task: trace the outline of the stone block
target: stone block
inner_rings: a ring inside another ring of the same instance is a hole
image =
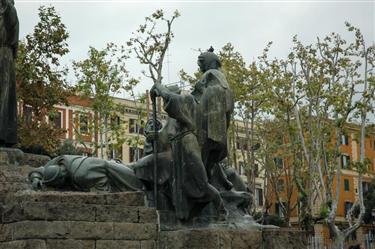
[[[63,239],[70,238],[71,235],[70,232],[69,222],[62,222],[56,221],[52,222],[48,221],[21,221],[23,222],[10,223],[12,224],[5,224],[10,227],[12,232],[12,236],[14,240],[31,239]]]
[[[23,221],[4,225],[10,227],[12,234],[12,238],[17,240],[26,239],[80,239],[85,240],[108,239],[114,239],[113,227],[113,223],[109,222],[91,222],[57,221]]]
[[[21,191],[23,192],[16,193],[13,198],[16,203],[31,201],[29,202],[49,202],[72,203],[90,204],[107,205],[112,205],[135,206],[145,206],[144,196],[144,192],[132,192],[110,193],[83,192],[68,192],[48,191],[44,192],[34,191]]]
[[[233,230],[228,233],[221,237],[223,238],[227,237],[228,239],[225,241],[226,245],[224,248],[229,245],[234,249],[236,248],[253,249],[259,249],[268,248],[262,246],[262,233],[263,232],[254,230],[252,231],[243,231]],[[230,244],[228,243],[229,241],[230,239]]]
[[[270,249],[279,249],[278,247],[274,248],[262,247],[262,232],[259,230],[246,230],[222,228],[203,228],[199,229],[188,229],[176,231],[166,231],[160,232],[159,241],[159,248],[162,249],[172,248],[185,249],[191,248],[198,249],[210,248],[215,249],[223,248],[230,249],[235,249],[239,248],[244,249],[261,249],[265,248]]]
[[[147,223],[113,223],[114,225],[114,238],[120,240],[152,240],[157,239],[157,235],[158,229],[157,224]]]
[[[97,205],[96,208],[96,213],[95,220],[99,222],[111,222],[109,221],[118,222],[122,222],[137,223],[139,219],[138,216],[138,208],[136,207],[126,207],[115,205]]]
[[[6,223],[29,220],[39,220],[62,221],[95,221],[96,206],[92,205],[83,205],[75,203],[69,203],[37,202],[24,202],[19,204],[15,205],[8,206],[3,213],[2,218],[2,222]]]
[[[157,249],[157,242],[154,240],[144,240],[140,242],[140,249]]]
[[[48,239],[50,240],[46,240],[46,245],[47,249],[95,249],[95,240],[76,240],[68,239],[64,240],[52,239]]]
[[[219,238],[218,234],[210,230],[204,229],[185,229],[187,230],[171,231],[166,231],[160,232],[159,249],[176,248],[182,248],[180,249],[194,248],[198,249],[199,248],[203,249],[204,248],[218,248],[218,244]]]
[[[69,233],[68,238],[81,239],[92,239],[99,240],[101,239],[110,240],[115,238],[114,233],[114,226],[112,222],[70,222]]]
[[[14,148],[12,148],[0,147],[0,165],[19,165],[24,155],[24,154],[21,150]]]
[[[307,241],[306,234],[302,231],[290,229],[267,229],[263,230],[263,241],[265,248],[271,248],[290,249],[294,249],[307,248]]]
[[[8,241],[12,239],[12,231],[10,226],[5,224],[0,224],[0,242],[4,241]]]
[[[48,249],[44,240],[15,240],[17,241],[13,241],[0,243],[0,249]]]
[[[139,241],[121,240],[97,240],[95,249],[136,249],[140,249],[140,243]]]
[[[158,219],[157,211],[153,208],[143,207],[139,207],[139,223],[157,223]]]

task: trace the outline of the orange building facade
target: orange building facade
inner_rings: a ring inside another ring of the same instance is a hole
[[[345,217],[347,213],[352,206],[359,198],[358,173],[353,167],[353,163],[359,161],[360,155],[359,132],[359,126],[354,124],[349,124],[345,131],[345,135],[342,136],[340,148],[341,180],[336,220],[336,225],[345,227],[348,223]],[[278,194],[284,205],[290,203],[291,209],[290,216],[290,222],[292,226],[298,226],[298,193],[297,188],[293,180],[293,174],[291,170],[289,174],[285,174],[280,177],[280,190]],[[375,176],[375,134],[374,130],[367,131],[365,142],[365,156],[370,162],[367,172],[363,176],[362,188],[364,193],[368,190],[369,184]],[[326,245],[331,243],[331,235],[328,226],[321,220],[315,224],[314,228],[315,236],[319,238]],[[373,227],[370,225],[363,225],[348,240],[348,245],[363,241],[365,234]],[[283,216],[280,205],[275,193],[271,193],[268,197],[271,204],[270,213],[276,215]],[[318,197],[314,202],[313,211],[313,215],[319,218],[321,210],[321,204]],[[332,192],[335,197],[336,191],[337,181],[334,177],[332,187]],[[283,167],[288,167],[288,159],[284,159],[283,163]]]

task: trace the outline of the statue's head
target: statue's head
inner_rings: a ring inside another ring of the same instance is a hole
[[[211,69],[218,69],[221,67],[221,63],[219,57],[213,52],[214,50],[211,45],[211,47],[205,52],[201,53],[198,57],[198,65],[200,69],[203,73]]]
[[[153,119],[149,119],[146,123],[144,129],[144,135],[146,138],[150,137],[150,134],[153,134],[155,131],[155,126],[154,121]],[[156,131],[160,131],[163,127],[162,122],[158,119],[156,119]]]
[[[65,182],[67,176],[67,172],[65,167],[61,165],[48,165],[48,166],[44,168],[44,171],[43,184],[45,184],[57,187],[62,186]]]

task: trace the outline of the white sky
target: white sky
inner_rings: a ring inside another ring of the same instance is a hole
[[[176,37],[172,42],[169,53],[169,78],[168,74],[168,64],[164,66],[165,83],[179,81],[178,72],[182,68],[189,73],[193,73],[197,68],[196,60],[198,55],[197,49],[208,49],[211,45],[218,51],[229,41],[242,53],[248,64],[261,53],[267,42],[273,41],[270,57],[283,57],[288,54],[292,45],[292,38],[296,33],[303,42],[314,43],[317,36],[323,36],[331,32],[338,32],[349,41],[353,38],[346,30],[343,22],[347,21],[360,28],[369,44],[375,42],[375,1],[369,1],[203,1],[199,0],[191,1],[128,1],[124,0],[112,1],[49,1],[15,0],[20,23],[20,38],[24,39],[25,35],[32,32],[34,26],[38,21],[38,6],[52,4],[61,16],[63,22],[67,27],[70,37],[68,41],[70,52],[62,62],[69,66],[72,60],[80,60],[86,58],[89,45],[102,49],[108,41],[118,44],[124,44],[139,25],[144,22],[144,18],[152,13],[157,9],[162,9],[171,15],[176,8],[182,15],[175,21],[173,29]],[[131,74],[136,76],[140,75],[140,71],[144,68],[135,61],[131,61],[129,68]],[[151,80],[145,79],[137,91],[143,91],[151,87]],[[73,84],[75,77],[70,77]]]

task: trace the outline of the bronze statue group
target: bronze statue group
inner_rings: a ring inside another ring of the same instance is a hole
[[[164,109],[168,116],[164,123],[156,119],[156,110],[154,110],[154,118],[148,121],[145,130],[145,152],[144,157],[133,163],[126,165],[117,161],[111,161],[90,157],[67,155],[56,157],[43,166],[32,171],[28,176],[33,189],[40,190],[47,187],[62,190],[120,192],[118,191],[145,191],[149,205],[173,215],[179,222],[190,221],[198,217],[213,217],[217,220],[225,220],[230,215],[245,215],[251,198],[248,189],[236,172],[224,164],[227,153],[227,131],[234,106],[232,92],[224,75],[220,70],[221,62],[211,47],[208,51],[200,54],[198,58],[198,64],[203,76],[195,85],[192,93],[183,93],[176,87],[166,87],[161,84],[155,84],[149,92],[153,101],[158,97],[163,99]],[[15,66],[19,35],[19,22],[13,0],[0,0],[0,147],[12,147],[17,141],[17,112]]]
[[[232,92],[223,74],[220,70],[221,62],[211,47],[207,52],[201,53],[198,58],[198,65],[203,74],[202,78],[196,83],[191,93],[183,93],[176,87],[166,87],[161,84],[155,84],[150,91],[151,98],[162,97],[164,105],[163,107],[168,116],[167,120],[163,123],[154,119],[147,122],[145,129],[144,157],[133,163],[125,165],[117,161],[110,161],[89,157],[65,155],[54,158],[45,165],[32,171],[28,177],[33,187],[36,191],[46,186],[61,190],[96,191],[114,192],[123,191],[144,191],[147,195],[149,206],[156,206],[158,210],[170,213],[180,222],[190,222],[195,219],[204,217],[219,221],[225,220],[230,216],[239,218],[248,214],[248,208],[251,198],[249,190],[235,170],[226,165],[227,149],[227,131],[234,106]],[[156,161],[156,173],[154,166]]]

